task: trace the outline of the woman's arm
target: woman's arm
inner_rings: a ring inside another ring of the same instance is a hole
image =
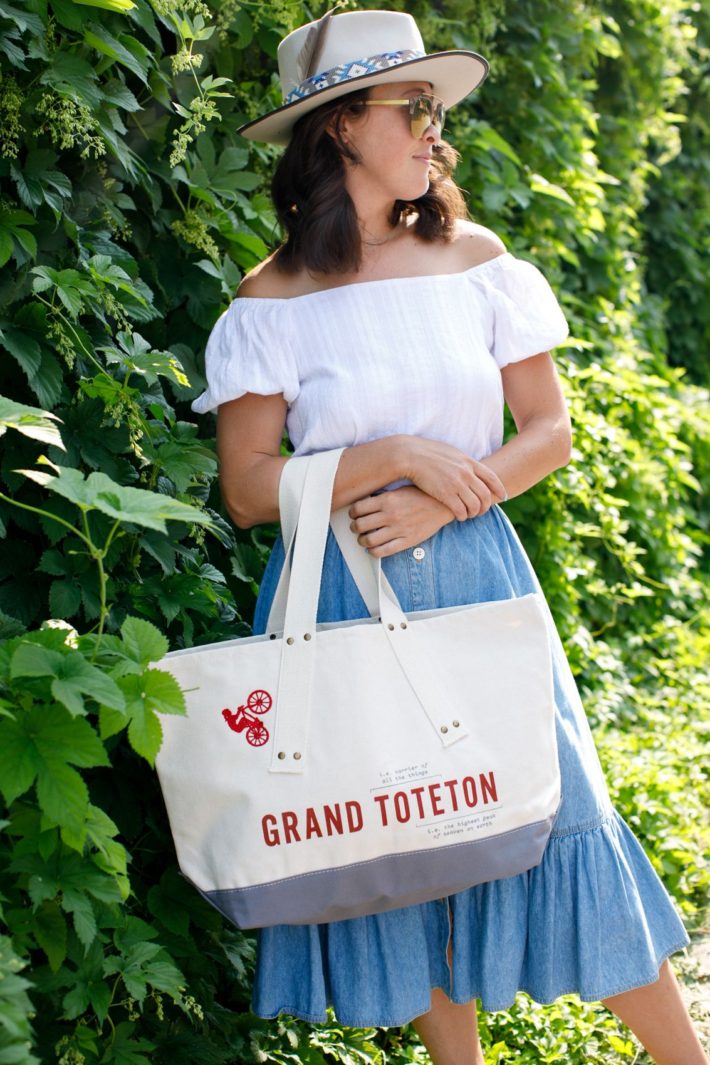
[[[482,461],[496,472],[505,485],[509,498],[520,494],[555,470],[567,464],[570,458],[572,442],[571,421],[558,374],[552,358],[547,351],[510,365],[501,370],[505,400],[516,424],[517,434]]]
[[[571,446],[571,423],[557,372],[549,352],[544,352],[503,368],[502,373],[504,395],[516,424],[517,434],[484,460],[483,465],[498,474],[510,498],[521,493],[569,461]],[[368,496],[350,506],[351,527],[358,535],[358,541],[376,557],[383,557],[415,545],[430,536],[456,516],[427,490],[426,472],[418,467],[418,451],[410,453],[410,464],[405,466],[405,476],[419,484],[419,488],[406,487],[376,496]],[[479,515],[484,513],[498,500],[492,498],[480,500]]]
[[[410,479],[429,495],[435,495],[448,513],[462,521],[479,513],[481,506],[504,496],[504,488],[495,472],[450,445],[403,434],[397,434],[345,449],[338,467],[333,494],[333,509],[338,509],[363,498],[397,480]],[[234,523],[243,528],[279,519],[278,487],[283,465],[289,460],[279,453],[288,406],[282,395],[262,396],[248,393],[219,407],[217,423],[217,443],[220,471],[220,484],[225,505]]]
[[[288,406],[283,395],[264,396],[248,393],[239,399],[220,405],[217,419],[217,443],[221,490],[226,509],[234,523],[241,528],[279,520],[278,491],[282,468],[289,458],[279,454]],[[333,493],[333,509],[338,509],[400,478],[401,454],[400,438],[392,436],[347,449],[339,464]]]

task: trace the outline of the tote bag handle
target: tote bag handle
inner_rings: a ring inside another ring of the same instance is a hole
[[[304,773],[308,763],[308,732],[312,679],[317,643],[316,618],[333,485],[342,449],[310,455],[301,481],[302,470],[292,470],[290,474],[302,487],[286,606],[281,652],[273,753],[269,771],[279,773]],[[381,627],[423,710],[444,747],[463,739],[467,732],[464,727],[453,730],[442,726],[442,707],[435,666],[424,658],[408,636],[408,621],[391,589],[383,586],[381,568],[378,563],[377,597]],[[295,499],[288,484],[283,498]],[[287,462],[282,475],[288,470]]]
[[[275,634],[283,631],[291,563],[291,553],[300,511],[306,472],[310,455],[290,459],[283,469],[279,486],[279,508],[285,559],[271,606],[266,628],[267,634]],[[396,596],[381,567],[380,560],[370,555],[359,544],[351,529],[347,506],[330,512],[330,525],[348,569],[371,616],[380,616],[378,582],[381,581],[385,593],[390,600],[396,601]]]

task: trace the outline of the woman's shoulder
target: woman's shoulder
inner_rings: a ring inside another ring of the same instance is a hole
[[[412,236],[408,245],[397,252],[405,263],[405,269],[401,269],[402,264],[395,260],[389,265],[392,275],[415,273],[431,274],[464,272],[506,254],[507,249],[500,237],[487,227],[468,219],[456,219],[453,237],[447,242],[437,241],[435,247],[425,246],[419,238]],[[318,290],[323,287],[302,271],[288,272],[278,266],[276,251],[247,273],[239,285],[236,299],[288,299]]]
[[[466,271],[505,254],[507,250],[505,244],[497,234],[487,227],[468,219],[457,219],[451,246],[452,252],[456,257],[460,271]]]
[[[247,273],[240,283],[236,295],[237,299],[242,298],[273,299],[287,299],[300,293],[300,281],[297,275],[281,270],[276,261],[276,253],[274,253]]]

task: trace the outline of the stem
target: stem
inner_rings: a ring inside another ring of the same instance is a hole
[[[141,124],[138,120],[135,112],[131,114],[130,120],[140,131],[143,135],[146,140],[149,140],[149,137],[145,130]]]
[[[55,515],[40,508],[20,502],[0,492],[0,499],[12,505],[52,520],[62,525],[73,533],[86,544],[90,551],[93,552],[94,546],[90,539],[83,535],[80,530],[65,520]]]
[[[187,209],[181,200],[175,189],[174,184],[171,183],[168,187],[177,201],[184,215]]]
[[[86,512],[82,511],[82,519],[85,531],[86,537],[92,548],[92,556],[96,562],[98,570],[99,581],[100,613],[97,631],[97,638],[92,657],[92,663],[96,658],[98,653],[108,611],[106,600],[107,577],[103,562],[119,524],[118,520],[113,524],[102,550],[97,549],[91,540]]]
[[[108,381],[114,383],[115,378],[110,375],[93,353],[84,344],[73,324],[60,309],[58,305],[51,303],[39,294],[37,294],[38,301],[42,302],[65,323],[72,332],[76,341],[89,360]],[[124,397],[133,409],[144,434],[149,436],[149,429],[147,420],[143,415],[140,409],[123,390],[127,387],[127,381],[133,371],[129,369],[121,385],[121,390],[119,394]],[[185,208],[171,185],[173,192],[184,214]]]
[[[99,549],[92,541],[86,511],[82,509],[81,516],[84,532],[65,520],[40,508],[20,502],[7,496],[0,492],[0,499],[12,505],[41,516],[56,521],[73,533],[87,546],[89,553],[98,566],[100,605],[100,614],[97,631],[98,637],[92,658],[92,663],[96,658],[108,613],[106,598],[107,577],[103,562],[120,523],[116,520],[109,533],[103,549]]]
[[[112,380],[93,353],[86,347],[71,321],[58,306],[46,299],[39,293],[35,293],[37,300],[44,303],[53,313],[63,321],[72,332],[77,343],[88,358],[102,374]]]

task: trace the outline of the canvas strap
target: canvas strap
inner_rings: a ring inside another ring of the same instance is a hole
[[[279,507],[285,558],[270,610],[266,627],[267,634],[280,634],[283,630],[291,567],[291,553],[298,523],[306,471],[310,456],[289,459],[289,473],[281,478],[279,488]],[[330,525],[341,552],[370,616],[379,617],[378,579],[380,580],[385,593],[391,599],[396,601],[396,597],[386,576],[382,570],[380,560],[373,557],[359,544],[355,535],[350,528],[349,507],[343,507],[330,513]]]
[[[302,773],[306,767],[312,683],[318,640],[316,617],[334,481],[343,448],[289,461],[283,468],[279,499],[284,501],[287,527],[284,531],[285,549],[289,552],[295,534],[285,610],[279,679],[276,703],[277,712],[271,772]],[[365,602],[376,606],[381,629],[421,706],[444,747],[467,736],[465,728],[442,730],[441,686],[437,679],[436,664],[423,657],[410,638],[410,626],[393,590],[383,575],[379,559],[371,559],[357,542],[349,527],[343,529],[343,518],[337,518],[334,531],[345,546],[343,553],[349,567],[354,566],[365,588]],[[293,516],[296,512],[299,516],[293,529]]]

